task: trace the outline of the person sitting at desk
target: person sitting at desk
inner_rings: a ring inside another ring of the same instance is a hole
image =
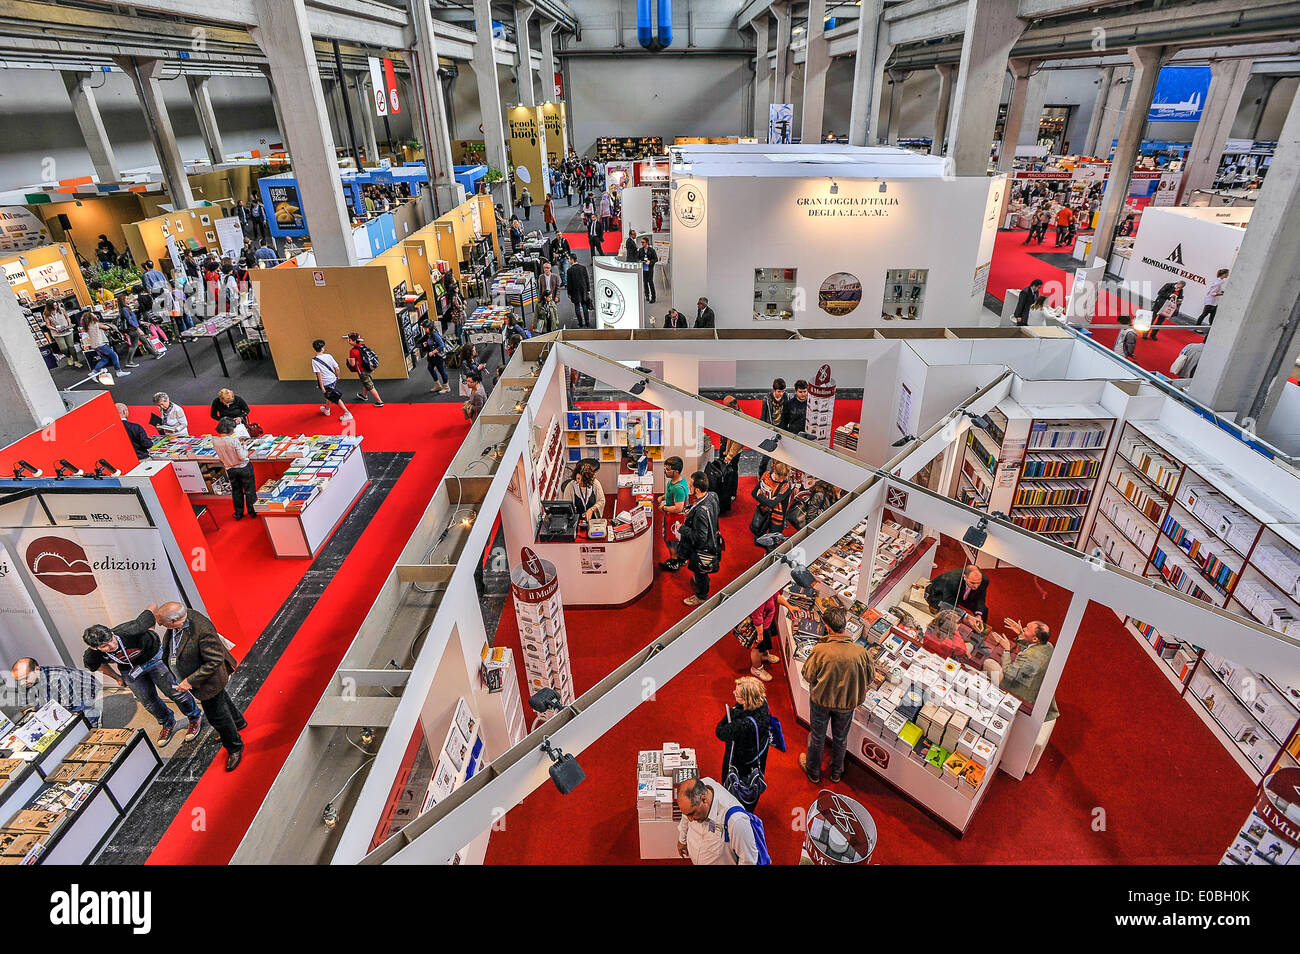
[[[983,665],[993,683],[1032,706],[1037,698],[1053,652],[1053,647],[1050,642],[1051,632],[1047,624],[1038,620],[1033,620],[1023,626],[1017,621],[1007,618],[1003,622],[1007,629],[1021,638],[1014,642],[996,633],[989,632],[989,642],[994,644],[995,652]],[[1058,713],[1053,699],[1050,705],[1047,720],[1055,719]],[[1000,661],[996,657],[997,648],[1005,650]],[[1014,659],[1007,655],[1014,652]]]
[[[579,514],[579,520],[587,520],[604,517],[605,501],[603,488],[596,478],[596,464],[589,460],[578,461],[574,469],[572,478],[562,491],[562,495],[573,502]]]
[[[925,630],[922,642],[923,648],[943,658],[961,659],[967,655],[970,648],[962,636],[962,614],[956,610],[946,609],[940,611]]]
[[[977,566],[969,565],[964,568],[950,570],[933,579],[925,591],[925,599],[932,613],[937,613],[941,607],[957,607],[982,620],[987,620],[986,600],[988,579]]]

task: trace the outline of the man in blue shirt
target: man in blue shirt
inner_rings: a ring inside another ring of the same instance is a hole
[[[58,666],[41,666],[34,658],[24,657],[13,664],[10,673],[16,685],[16,702],[24,707],[38,708],[53,699],[70,712],[83,712],[93,728],[98,726],[102,713],[102,695],[100,683],[91,672]]]
[[[151,260],[144,262],[145,270],[142,277],[143,282],[147,290],[154,294],[156,294],[168,287],[168,282],[164,274],[156,268],[155,263]]]
[[[265,267],[271,266],[279,261],[279,257],[275,251],[269,245],[267,241],[263,240],[260,245],[256,253],[256,257],[260,263],[265,263]]]

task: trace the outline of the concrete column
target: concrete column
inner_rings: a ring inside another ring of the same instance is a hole
[[[1113,77],[1099,125],[1096,143],[1092,151],[1093,155],[1104,159],[1109,156],[1112,143],[1117,139],[1120,122],[1123,117],[1125,100],[1133,81],[1133,71],[1131,67],[1114,67]]]
[[[556,95],[555,75],[558,71],[554,50],[554,32],[557,25],[557,21],[538,15],[541,60],[541,102],[556,102],[563,98]]]
[[[1128,52],[1133,64],[1133,77],[1126,107],[1120,127],[1114,158],[1111,164],[1090,255],[1108,261],[1119,222],[1127,201],[1132,172],[1139,153],[1142,136],[1146,126],[1161,66],[1165,59],[1165,49],[1158,47],[1129,48]]]
[[[273,78],[268,65],[264,64],[260,67],[267,81],[281,147],[287,150],[287,137],[285,133],[285,127]]]
[[[531,62],[531,50],[529,30],[529,22],[534,11],[533,5],[523,0],[516,0],[514,8],[516,56],[519,101],[522,105],[534,106],[538,103]]]
[[[1042,68],[1042,63],[1037,63],[1028,80],[1026,100],[1018,137],[1018,145],[1036,145],[1043,112],[1045,107],[1049,72]]]
[[[849,145],[863,146],[873,141],[879,108],[881,84],[883,80],[884,66],[893,48],[885,42],[885,34],[879,29],[884,0],[864,0],[860,9],[859,29],[855,54],[849,132]]]
[[[1188,390],[1191,396],[1242,423],[1247,416],[1256,418],[1256,429],[1263,430],[1274,410],[1300,346],[1294,319],[1300,309],[1300,231],[1293,226],[1300,211],[1300,95],[1294,98],[1272,162],[1234,264],[1207,344]],[[1267,386],[1266,394],[1260,394],[1262,384]]]
[[[90,75],[66,72],[62,76],[98,181],[102,183],[116,182],[120,177],[114,152],[98,107]]]
[[[1176,204],[1182,204],[1185,196],[1195,189],[1208,189],[1213,185],[1226,143],[1230,135],[1253,65],[1253,59],[1232,59],[1211,61],[1211,81],[1202,113],[1193,138]]]
[[[367,91],[369,71],[359,71],[352,74],[352,81],[354,85],[354,103],[359,115],[361,137],[367,163],[377,163],[379,154],[376,127],[375,102],[373,91]]]
[[[788,85],[791,69],[790,50],[793,13],[791,3],[772,3],[771,12],[775,18],[777,26],[775,54],[773,101],[779,103],[789,103]]]
[[[1102,119],[1114,77],[1114,67],[1105,67],[1099,71],[1098,90],[1085,139],[1081,146],[1081,155],[1096,155],[1097,143],[1102,125]]]
[[[801,113],[801,142],[813,143],[821,141],[824,112],[826,77],[830,62],[829,49],[825,34],[826,0],[810,0],[808,18],[806,55]]]
[[[909,73],[890,71],[890,97],[887,130],[887,140],[889,144],[896,145],[899,137],[899,129],[901,117],[901,104],[903,89]]]
[[[477,82],[484,134],[487,163],[508,178],[510,167],[505,144],[504,117],[493,50],[491,4],[490,0],[474,0],[475,29],[476,37],[471,63]],[[512,209],[510,191],[504,180],[493,189],[494,201],[499,201],[508,219]]]
[[[1255,139],[1263,116],[1269,101],[1277,85],[1279,77],[1265,74],[1253,76],[1248,83],[1244,100],[1232,129],[1231,138]]]
[[[444,213],[464,202],[464,188],[455,180],[446,108],[438,72],[438,49],[429,3],[425,0],[408,0],[408,14],[413,27],[415,43],[414,54],[406,54],[414,96],[408,102],[414,102],[413,113],[419,123],[433,200],[425,209],[429,221],[436,217],[432,212]]]
[[[936,108],[935,126],[930,154],[938,156],[943,155],[949,117],[951,96],[956,70],[956,64],[940,64],[935,67],[940,77],[940,83]]]
[[[954,94],[952,131],[949,135],[949,156],[953,159],[955,175],[986,175],[989,163],[989,156],[1000,103],[1009,53],[1024,31],[1027,24],[1016,16],[1017,5],[1000,0],[969,0],[958,78]]]
[[[769,55],[769,19],[765,14],[754,18],[751,23],[756,35],[755,74],[753,102],[753,135],[761,141],[765,141],[764,131],[768,127],[771,98],[773,70]]]
[[[1004,123],[999,153],[998,170],[1005,172],[1013,169],[1016,147],[1020,139],[1020,132],[1025,116],[1031,77],[1036,64],[1027,59],[1011,59],[1008,66],[1012,76],[1013,84]]]
[[[186,81],[210,162],[215,165],[224,162],[224,147],[208,87],[210,76],[187,75]]]
[[[133,82],[145,119],[147,128],[162,170],[163,179],[175,209],[186,209],[195,204],[166,106],[160,80],[165,65],[161,60],[132,57],[121,57],[114,60]]]
[[[6,446],[50,424],[65,413],[63,401],[45,365],[22,310],[12,289],[6,282],[0,284],[0,404],[5,410],[0,416],[0,446]],[[90,463],[76,460],[77,465],[89,467]]]
[[[325,266],[355,265],[357,261],[339,173],[313,41],[308,30],[304,0],[251,0],[255,22],[249,26],[250,35],[266,55],[286,126],[287,142],[317,264]]]

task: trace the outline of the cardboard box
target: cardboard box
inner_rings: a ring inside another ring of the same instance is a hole
[[[1020,706],[1020,700],[1010,694],[1004,693],[995,714],[1009,724],[1013,722]]]
[[[1000,745],[1005,741],[1009,728],[1009,724],[999,716],[995,715],[989,721],[983,733],[984,737],[996,745]]]
[[[967,728],[960,736],[955,750],[959,754],[968,759],[972,758],[972,754],[976,741],[982,738],[973,729]]]
[[[982,766],[986,767],[990,765],[995,757],[996,747],[986,739],[980,737],[974,744],[968,758]]]

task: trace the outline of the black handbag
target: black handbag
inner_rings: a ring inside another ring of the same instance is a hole
[[[758,536],[763,534],[767,529],[771,513],[771,508],[760,505],[755,510],[750,522],[749,527],[751,534]]]
[[[723,786],[741,802],[748,805],[755,804],[767,787],[762,766],[762,757],[773,740],[769,731],[769,740],[758,751],[751,769],[742,776],[733,763],[729,764]],[[753,726],[757,743],[759,732],[756,720],[751,716],[747,718]]]

